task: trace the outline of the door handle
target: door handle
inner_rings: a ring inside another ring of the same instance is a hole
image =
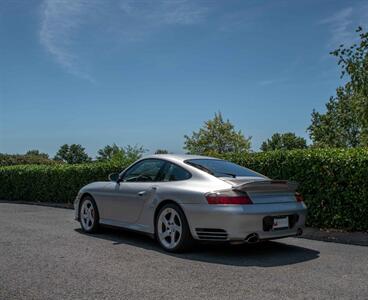
[[[148,192],[144,191],[140,191],[139,193],[138,191],[138,196],[143,196]]]

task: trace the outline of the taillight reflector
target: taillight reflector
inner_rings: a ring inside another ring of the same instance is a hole
[[[208,204],[232,205],[244,205],[253,204],[253,203],[249,197],[249,196],[245,194],[243,195],[231,196],[219,194],[214,194],[212,193],[205,196],[208,202]]]

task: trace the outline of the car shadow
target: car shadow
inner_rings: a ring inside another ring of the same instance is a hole
[[[157,242],[148,236],[138,233],[116,228],[103,228],[99,233],[93,234],[86,234],[80,229],[75,229],[76,232],[95,238],[112,241],[113,245],[128,245],[153,251],[174,257],[195,261],[225,265],[238,266],[248,266],[271,267],[295,264],[319,258],[319,251],[289,244],[282,242],[269,241],[256,244],[243,244],[239,245],[221,244],[210,244],[196,243],[191,252],[177,254],[164,251]]]

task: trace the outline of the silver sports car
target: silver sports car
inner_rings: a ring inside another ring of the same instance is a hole
[[[91,183],[83,187],[79,192],[74,203],[76,220],[80,221],[83,231],[90,233],[95,232],[101,224],[115,226],[147,233],[154,237],[165,250],[173,252],[183,251],[189,248],[195,240],[238,243],[254,243],[259,241],[301,235],[305,225],[306,207],[300,194],[296,193],[296,184],[288,181],[272,180],[256,172],[225,160],[210,157],[187,155],[165,155],[148,156],[135,162],[119,174],[111,174],[108,181]]]

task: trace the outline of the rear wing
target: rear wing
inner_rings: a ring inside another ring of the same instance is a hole
[[[298,183],[296,182],[284,180],[262,180],[258,181],[254,181],[248,182],[233,186],[232,189],[234,190],[248,192],[288,192],[292,193],[295,192],[298,186]]]

